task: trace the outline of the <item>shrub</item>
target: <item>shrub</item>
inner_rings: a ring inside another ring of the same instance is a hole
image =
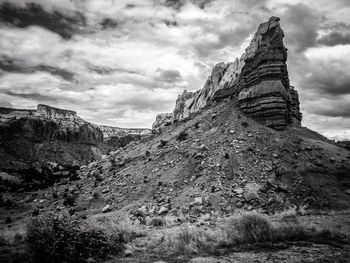
[[[154,217],[150,219],[149,225],[150,225],[154,227],[160,227],[165,225],[165,220],[161,217]]]
[[[77,198],[78,196],[79,195],[73,192],[71,193],[67,193],[64,197],[63,205],[64,204],[66,206],[74,206]]]
[[[249,123],[245,121],[242,121],[241,123],[242,127],[248,127],[249,125]]]
[[[238,216],[232,219],[231,220],[228,225],[228,234],[232,237],[234,242],[243,243],[248,243],[263,242],[270,241],[272,236],[272,226],[270,222],[263,216],[259,214],[255,213],[247,213]]]
[[[168,142],[169,141],[164,140],[160,140],[160,144],[157,146],[160,147],[160,148],[165,146]]]
[[[86,259],[90,257],[102,259],[111,254],[115,254],[119,252],[123,249],[123,240],[117,235],[111,236],[99,229],[90,229],[86,226],[80,225],[78,221],[74,220],[69,216],[65,214],[61,214],[57,215],[53,214],[46,214],[30,220],[27,224],[27,237],[26,239],[30,253],[34,262],[85,262]]]
[[[316,243],[326,244],[335,240],[341,240],[340,236],[334,233],[327,231],[321,231],[307,232],[296,218],[297,217],[287,216],[277,222],[272,223],[269,218],[257,213],[251,212],[233,216],[226,225],[220,228],[211,229],[195,228],[187,226],[182,228],[176,233],[168,236],[168,242],[162,243],[164,251],[176,254],[213,254],[224,253],[233,248],[237,250],[251,249],[254,244],[260,246],[258,243],[262,243],[266,246],[270,246],[277,242],[281,242],[311,240]]]
[[[179,141],[183,141],[187,139],[188,137],[188,133],[186,131],[182,131],[178,134],[176,139]]]
[[[204,251],[208,252],[212,251],[213,245],[217,243],[220,239],[220,232],[213,232],[195,228],[190,228],[183,228],[175,235],[169,237],[167,247],[171,249],[174,253],[179,254],[198,254]]]

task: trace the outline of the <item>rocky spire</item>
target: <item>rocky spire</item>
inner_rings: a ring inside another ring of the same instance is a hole
[[[241,58],[229,63],[221,62],[215,65],[203,88],[193,93],[185,91],[178,97],[172,117],[172,121],[177,121],[188,118],[191,114],[195,113],[213,101],[217,101],[227,98],[238,100],[239,109],[247,115],[269,127],[276,129],[285,129],[290,123],[300,123],[301,119],[301,114],[299,110],[299,100],[297,91],[290,87],[286,62],[287,60],[287,50],[283,43],[284,33],[280,25],[279,18],[273,16],[267,22],[260,24],[250,44]],[[156,126],[161,127],[160,122]]]
[[[299,121],[301,120],[301,115],[298,108],[299,102],[297,93],[294,89],[291,91],[286,63],[287,59],[287,50],[283,43],[284,33],[280,26],[278,17],[271,17],[268,22],[262,23],[255,34],[243,57],[244,62],[237,86],[239,105],[240,109],[247,115],[266,125],[275,129],[283,129],[289,124],[293,122],[293,118]],[[297,101],[292,102],[292,96]]]

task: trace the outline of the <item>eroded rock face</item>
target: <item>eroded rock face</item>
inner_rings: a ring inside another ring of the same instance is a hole
[[[170,113],[164,113],[162,114],[158,114],[155,121],[152,125],[152,130],[162,129],[165,126],[167,126],[171,124],[173,115]]]
[[[39,104],[37,108],[37,114],[39,114],[41,116],[53,119],[68,119],[73,120],[78,118],[76,113],[75,111],[65,110],[49,106],[41,104]]]
[[[235,62],[226,64],[222,62],[215,65],[203,88],[195,92],[188,92],[185,90],[183,94],[178,97],[172,117],[172,122],[182,120],[187,118],[192,114],[197,112],[209,104],[226,98],[230,98],[238,101],[239,108],[242,112],[269,127],[276,129],[285,129],[287,125],[292,123],[299,124],[302,117],[299,106],[299,99],[297,91],[289,85],[289,78],[286,64],[287,56],[287,50],[284,46],[283,42],[284,34],[280,26],[278,17],[271,17],[268,22],[260,24],[250,44],[240,59],[236,58]]]
[[[288,124],[292,123],[293,117],[299,121],[301,117],[299,111],[299,102],[297,92],[289,86],[289,80],[286,62],[287,58],[287,50],[284,46],[283,41],[284,34],[279,23],[279,18],[275,17],[271,17],[269,21],[260,25],[244,55],[244,62],[237,86],[239,92],[238,97],[240,109],[247,115],[253,118],[267,126],[276,129],[284,129]]]
[[[178,96],[173,114],[173,119],[179,121],[188,118],[192,114],[198,111],[210,103],[211,101],[220,99],[228,96],[229,90],[236,86],[240,72],[242,68],[242,60],[238,59],[233,62],[227,63],[221,62],[215,65],[203,88],[196,92],[188,92],[185,90],[182,95]]]
[[[103,135],[99,127],[88,122],[78,117],[75,112],[55,108],[43,105],[39,105],[37,110],[23,110],[4,108],[0,108],[0,155],[1,163],[0,168],[15,169],[19,165],[11,165],[13,160],[20,160],[24,163],[40,162],[44,163],[50,161],[61,163],[68,163],[80,165],[87,162],[101,158],[101,154],[98,148],[99,144],[103,141]]]
[[[152,135],[152,131],[150,129],[136,128],[121,128],[117,127],[105,126],[101,125],[100,128],[102,131],[103,135],[103,139],[106,144],[114,149],[121,147],[125,147],[128,144],[133,141],[139,141]]]

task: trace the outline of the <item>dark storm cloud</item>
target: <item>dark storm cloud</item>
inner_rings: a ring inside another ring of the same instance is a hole
[[[300,4],[294,5],[286,5],[285,7],[286,9],[283,15],[281,22],[286,36],[286,40],[291,48],[292,48],[298,53],[302,52],[308,48],[315,46],[318,33],[317,32],[321,22],[322,22],[326,19],[320,15],[317,10],[313,9],[305,4]]]
[[[81,13],[77,12],[74,13],[74,16],[68,16],[64,14],[57,10],[52,12],[48,12],[43,9],[39,4],[33,3],[27,3],[24,8],[10,3],[6,2],[1,4],[0,9],[0,20],[2,23],[9,24],[13,26],[21,28],[25,28],[34,25],[42,27],[47,29],[58,34],[65,39],[69,39],[75,34],[81,31],[81,28],[86,25],[86,19]]]
[[[348,32],[343,32],[335,31],[328,34],[324,35],[318,39],[317,43],[323,45],[330,46],[350,44],[350,33]],[[350,25],[348,29],[350,30]]]
[[[52,103],[56,103],[59,101],[55,97],[43,95],[39,93],[24,93],[8,91],[4,90],[6,91],[2,91],[2,93],[13,97],[16,97],[28,99],[32,99],[36,101],[46,101]]]
[[[161,81],[167,82],[170,83],[175,82],[181,80],[181,75],[179,71],[177,70],[168,70],[158,69],[156,73],[156,80]]]
[[[165,6],[173,8],[178,11],[189,1],[183,0],[166,0],[164,1],[163,1]],[[191,2],[197,6],[201,9],[204,9],[207,5],[213,1],[214,0],[192,0]],[[162,4],[162,1],[161,2]]]
[[[57,67],[41,64],[42,65],[31,66],[33,65],[28,65],[25,61],[13,59],[9,58],[5,56],[0,56],[0,69],[7,72],[28,73],[33,73],[37,71],[42,71],[47,72],[55,76],[58,76],[65,80],[69,81],[73,81],[75,76],[76,75],[72,72]]]
[[[332,105],[333,106],[326,109],[317,109],[317,114],[331,117],[341,117],[350,118],[350,105],[349,103],[344,105],[339,106],[339,102],[336,102]]]
[[[343,98],[339,99],[332,98],[328,99],[321,99],[311,102],[312,107],[310,108],[309,112],[317,115],[331,117],[337,117],[350,118],[350,104],[347,100],[349,97],[344,96]]]
[[[88,65],[88,68],[92,71],[98,73],[96,74],[105,75],[110,74],[116,71],[117,70],[107,67],[101,67],[93,65]]]
[[[109,28],[115,28],[117,27],[119,23],[116,21],[110,18],[104,18],[100,24],[101,25],[103,30]]]
[[[304,86],[310,89],[317,90],[320,95],[335,96],[350,94],[350,75],[346,72],[342,72],[332,71],[331,69],[327,69],[327,71],[314,71],[310,77],[305,77],[305,82]]]

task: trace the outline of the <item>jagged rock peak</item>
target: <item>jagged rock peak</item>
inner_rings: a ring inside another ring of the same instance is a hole
[[[245,53],[244,62],[237,86],[239,107],[242,112],[269,127],[276,129],[285,129],[287,125],[301,120],[301,115],[299,111],[299,102],[297,92],[289,86],[289,80],[286,62],[287,60],[287,50],[283,43],[284,33],[280,26],[278,17],[271,17],[268,22],[262,23],[259,27]],[[292,96],[295,101],[293,103]]]
[[[221,62],[215,65],[203,88],[195,92],[188,92],[185,90],[178,98],[171,119],[172,122],[182,120],[188,118],[192,114],[197,112],[209,104],[227,98],[238,101],[239,108],[242,112],[269,127],[276,129],[285,129],[288,124],[301,122],[301,114],[299,110],[299,100],[297,91],[289,86],[289,80],[286,62],[287,60],[287,50],[283,43],[284,33],[279,23],[280,18],[273,16],[266,22],[260,24],[250,44],[243,55],[232,62],[227,63]],[[154,126],[161,127],[160,118]],[[169,123],[169,115],[165,121]]]

